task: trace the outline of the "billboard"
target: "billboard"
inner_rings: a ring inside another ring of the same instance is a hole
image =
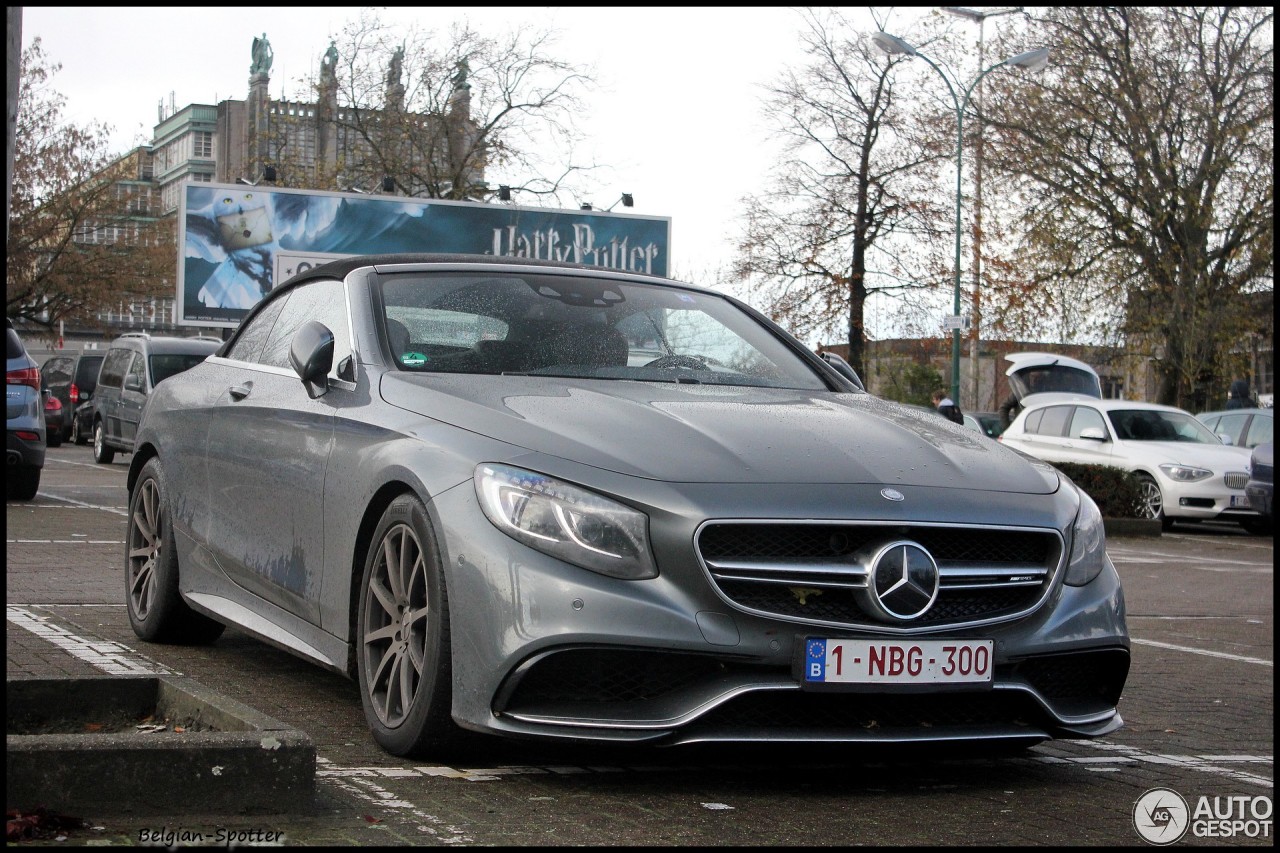
[[[324,262],[354,255],[410,252],[455,253],[547,259],[600,265],[622,270],[666,275],[670,248],[670,218],[585,210],[577,211],[492,204],[207,183],[186,183],[179,204],[180,231],[177,283],[178,323],[184,326],[234,327],[271,288],[297,273]]]

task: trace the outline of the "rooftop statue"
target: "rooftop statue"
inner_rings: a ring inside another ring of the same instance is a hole
[[[322,59],[320,74],[320,80],[322,84],[331,83],[336,81],[336,66],[339,56],[335,45],[332,40]]]
[[[401,83],[403,58],[404,58],[404,47],[400,45],[392,55],[387,73],[386,82],[388,86],[395,86]]]
[[[261,38],[255,37],[252,46],[252,57],[251,74],[267,74],[270,70],[273,58],[273,53],[265,33]]]

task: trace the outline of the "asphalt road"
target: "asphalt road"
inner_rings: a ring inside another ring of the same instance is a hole
[[[149,645],[132,635],[122,601],[127,455],[108,466],[94,464],[89,448],[66,445],[50,451],[39,495],[33,502],[7,504],[7,677],[98,676],[115,672],[169,672],[185,675],[309,733],[318,748],[318,790],[314,810],[293,815],[180,815],[146,819],[126,814],[85,815],[91,826],[69,832],[69,842],[124,845],[212,838],[218,827],[238,830],[278,844],[787,846],[906,845],[1146,845],[1134,825],[1135,804],[1151,789],[1164,788],[1182,795],[1190,812],[1206,808],[1177,845],[1273,845],[1273,541],[1224,524],[1178,527],[1158,538],[1112,538],[1108,547],[1125,583],[1134,661],[1121,707],[1127,726],[1102,741],[1052,741],[1015,756],[965,756],[935,751],[873,753],[851,748],[571,749],[497,740],[480,745],[468,763],[445,766],[397,759],[377,749],[366,729],[355,684],[229,629],[213,647],[191,648]]]

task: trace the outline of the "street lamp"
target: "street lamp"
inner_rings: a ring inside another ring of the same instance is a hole
[[[940,66],[909,43],[893,35],[880,31],[871,35],[871,40],[883,52],[889,55],[899,54],[922,59],[942,77],[955,106],[957,125],[957,135],[955,151],[956,167],[954,283],[954,316],[959,317],[961,313],[962,164],[963,118],[965,108],[976,86],[990,72],[1005,65],[1031,71],[1040,71],[1048,65],[1049,49],[1042,48],[1020,54],[995,64],[982,71],[964,91],[962,100],[958,95],[950,79]],[[960,398],[960,330],[958,326],[953,330],[951,398],[959,406]]]
[[[973,143],[973,206],[970,326],[968,336],[972,394],[970,405],[975,409],[982,408],[980,358],[982,257],[984,137],[983,127],[980,122]],[[985,67],[984,37],[985,19],[1022,13],[1024,7],[1008,7],[982,10],[959,7],[941,7],[942,11],[978,24],[978,69]],[[976,90],[976,108],[980,121],[983,114],[983,88],[980,84]]]

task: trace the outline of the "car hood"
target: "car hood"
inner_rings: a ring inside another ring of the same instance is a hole
[[[1193,443],[1174,441],[1120,441],[1124,449],[1122,455],[1153,464],[1169,463],[1213,469],[1220,472],[1233,471],[1247,471],[1251,453],[1249,449],[1237,446]]]
[[[831,484],[869,483],[1046,494],[1057,490],[1057,477],[976,432],[959,427],[930,412],[915,412],[868,395],[765,388],[555,378],[393,373],[381,378],[381,396],[391,405],[523,448],[627,475],[670,482]]]

